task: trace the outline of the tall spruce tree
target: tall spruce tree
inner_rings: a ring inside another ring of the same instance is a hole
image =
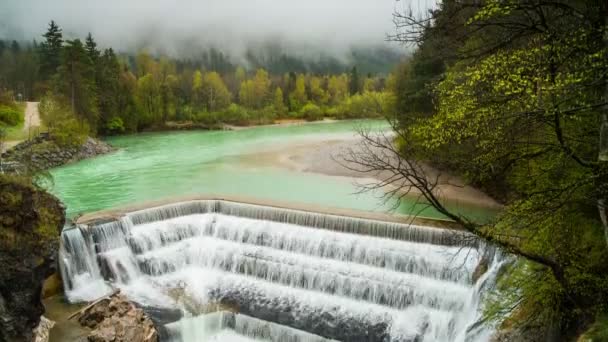
[[[47,80],[57,72],[57,68],[61,65],[63,38],[61,29],[54,21],[50,21],[47,32],[43,36],[46,40],[40,44],[40,70],[42,79]]]
[[[108,124],[112,122],[117,123],[115,118],[120,111],[119,104],[120,78],[121,68],[113,49],[106,49],[99,57],[96,66],[96,84],[98,99],[100,126],[100,130],[104,131],[108,128]]]
[[[88,54],[83,44],[79,39],[66,41],[66,45],[63,50],[63,62],[59,68],[59,72],[56,80],[58,88],[63,95],[70,100],[70,104],[73,111],[82,122],[86,122],[95,131],[97,126],[98,116],[97,100],[95,92],[95,72]]]
[[[349,82],[349,91],[351,95],[359,94],[360,90],[360,83],[358,71],[356,66],[354,66],[351,70]]]
[[[101,54],[101,53],[97,48],[97,44],[94,40],[91,33],[89,32],[85,40],[85,48],[90,59],[93,63],[96,63],[99,58]]]

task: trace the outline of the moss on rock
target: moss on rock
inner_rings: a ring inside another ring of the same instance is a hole
[[[65,209],[57,198],[32,184],[30,179],[0,174],[0,342],[31,341],[32,331],[38,324],[44,308],[41,302],[41,292],[44,280],[56,271],[56,255],[59,245],[59,236],[65,221]]]

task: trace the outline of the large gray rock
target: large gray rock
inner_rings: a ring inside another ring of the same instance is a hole
[[[55,267],[56,263],[55,257],[58,249],[60,232],[65,222],[64,208],[56,198],[21,179],[16,179],[0,174],[0,342],[32,341],[33,337],[33,330],[37,327],[44,312],[44,307],[41,301],[41,294],[44,280],[56,271]]]

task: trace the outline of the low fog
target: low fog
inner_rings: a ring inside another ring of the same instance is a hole
[[[393,0],[188,0],[108,0],[94,1],[72,0],[9,0],[0,5],[0,39],[40,40],[51,18],[62,27],[66,38],[83,37],[90,31],[102,47],[113,47],[120,51],[132,51],[144,48],[152,52],[168,54],[174,56],[185,56],[205,48],[215,47],[236,57],[251,47],[279,46],[288,53],[311,57],[322,54],[340,57],[354,47],[392,46],[396,49],[403,49],[398,44],[385,42],[386,35],[394,32],[392,13],[406,5],[417,11],[423,11],[433,0],[414,0],[406,3]]]

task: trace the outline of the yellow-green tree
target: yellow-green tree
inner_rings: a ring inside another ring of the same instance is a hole
[[[220,75],[216,72],[207,72],[203,77],[201,86],[202,100],[208,111],[213,111],[222,110],[228,107],[231,102],[231,95]]]
[[[235,79],[239,84],[246,80],[246,76],[247,77],[245,69],[242,67],[240,66],[236,68],[235,75]]]
[[[203,83],[203,76],[200,70],[196,70],[193,76],[192,81],[192,105],[195,107],[199,107],[203,105],[203,97],[202,93]]]
[[[242,106],[249,108],[255,108],[257,100],[255,94],[255,86],[253,80],[246,80],[241,83],[239,94],[239,99]]]
[[[262,108],[268,101],[270,97],[271,93],[270,88],[271,82],[267,71],[263,69],[258,69],[255,76],[253,80],[254,83],[255,95],[257,99],[255,108]]]
[[[289,97],[291,109],[294,111],[299,111],[308,101],[306,90],[306,81],[304,75],[301,74],[297,76],[295,84],[295,88],[292,92]]]
[[[375,79],[370,77],[369,77],[365,79],[363,85],[363,91],[366,92],[371,92],[376,91],[376,85],[377,83]]]
[[[318,105],[326,105],[329,99],[327,92],[323,88],[323,81],[321,77],[315,76],[311,76],[309,82],[310,89],[311,99],[314,102]]]
[[[254,109],[261,109],[269,102],[271,93],[270,88],[271,82],[267,72],[263,69],[258,69],[253,79],[244,81],[241,84],[239,95],[240,102],[243,106]]]
[[[284,102],[283,93],[283,92],[280,87],[277,87],[274,94],[273,105],[275,110],[278,115],[283,115],[287,112],[287,108]]]
[[[140,113],[139,126],[148,126],[159,122],[162,117],[162,110],[161,90],[159,85],[154,78],[152,74],[146,74],[146,75],[138,79],[137,83],[136,96],[135,96],[139,114]]]
[[[148,74],[157,75],[159,74],[159,67],[158,63],[154,60],[148,52],[144,50],[137,54],[136,59],[136,71],[138,77],[143,77]]]
[[[330,104],[336,105],[340,103],[347,97],[348,91],[348,78],[346,75],[334,76],[331,76],[328,82],[328,91],[330,99]]]

